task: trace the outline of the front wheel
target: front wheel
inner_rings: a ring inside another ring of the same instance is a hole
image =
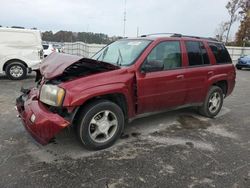
[[[241,67],[236,66],[237,70],[241,70],[243,68]]]
[[[114,103],[110,101],[104,100],[99,100],[88,105],[83,108],[78,117],[77,134],[79,139],[87,149],[93,150],[97,150],[104,149],[113,145],[120,136],[124,127],[124,115],[120,107]]]
[[[209,91],[205,100],[203,104],[199,109],[199,112],[203,115],[210,118],[215,117],[220,111],[222,107],[223,103],[223,92],[221,88],[217,86],[212,86]]]
[[[25,78],[27,74],[27,69],[22,63],[18,62],[13,62],[9,64],[8,64],[5,71],[7,76],[8,76],[9,79],[14,80],[20,80]]]

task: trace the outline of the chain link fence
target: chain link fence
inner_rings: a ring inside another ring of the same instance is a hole
[[[64,52],[69,54],[82,56],[85,57],[89,57],[93,56],[93,55],[104,47],[106,46],[103,44],[89,44],[82,42],[75,42],[73,43],[64,43]],[[244,55],[250,55],[250,47],[243,47],[227,46],[227,48],[232,59],[235,64],[238,59],[238,58]]]
[[[231,46],[227,46],[227,49],[234,63],[236,63],[239,57],[246,55],[250,55],[250,47],[239,47]]]
[[[92,57],[93,55],[107,45],[101,44],[89,44],[82,42],[75,42],[73,43],[64,43],[64,53],[86,57]]]

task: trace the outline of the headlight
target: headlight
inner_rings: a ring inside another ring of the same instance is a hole
[[[58,106],[62,105],[65,94],[65,90],[57,86],[53,85],[43,85],[41,89],[40,96],[40,101],[46,104],[54,106]]]

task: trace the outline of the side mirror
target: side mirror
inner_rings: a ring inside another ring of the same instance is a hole
[[[155,61],[145,61],[142,67],[141,68],[141,72],[144,73],[151,72],[162,71],[164,69],[164,65],[161,61],[157,61],[153,60]]]

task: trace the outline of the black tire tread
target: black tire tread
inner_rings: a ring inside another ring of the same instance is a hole
[[[24,79],[27,75],[27,69],[23,63],[19,61],[14,61],[10,63],[6,66],[5,72],[7,76],[10,80],[20,80]],[[11,67],[12,66],[14,65],[18,65],[22,67],[24,72],[24,73],[21,77],[17,78],[14,77],[10,75],[9,71]]]
[[[211,87],[208,92],[204,102],[202,106],[198,107],[200,108],[198,109],[200,114],[206,117],[212,118],[216,116],[220,111],[223,104],[223,92],[221,88],[217,86],[216,87],[215,85]],[[216,113],[212,114],[209,111],[207,105],[208,105],[208,101],[210,97],[211,94],[215,91],[217,91],[215,90],[219,91],[220,95],[222,96],[222,100],[221,105],[219,109]]]
[[[77,136],[79,141],[83,144],[86,149],[93,150],[99,150],[107,148],[114,144],[114,143],[120,136],[123,130],[124,126],[124,116],[122,111],[118,105],[108,100],[101,99],[92,102],[83,107],[79,113],[77,121]],[[84,125],[84,121],[87,119],[89,114],[88,113],[103,105],[111,105],[119,111],[118,113],[122,114],[122,118],[121,127],[118,128],[119,130],[117,134],[114,138],[107,142],[107,144],[101,145],[97,145],[95,144],[90,140],[86,137],[82,136],[83,132],[82,130]]]

